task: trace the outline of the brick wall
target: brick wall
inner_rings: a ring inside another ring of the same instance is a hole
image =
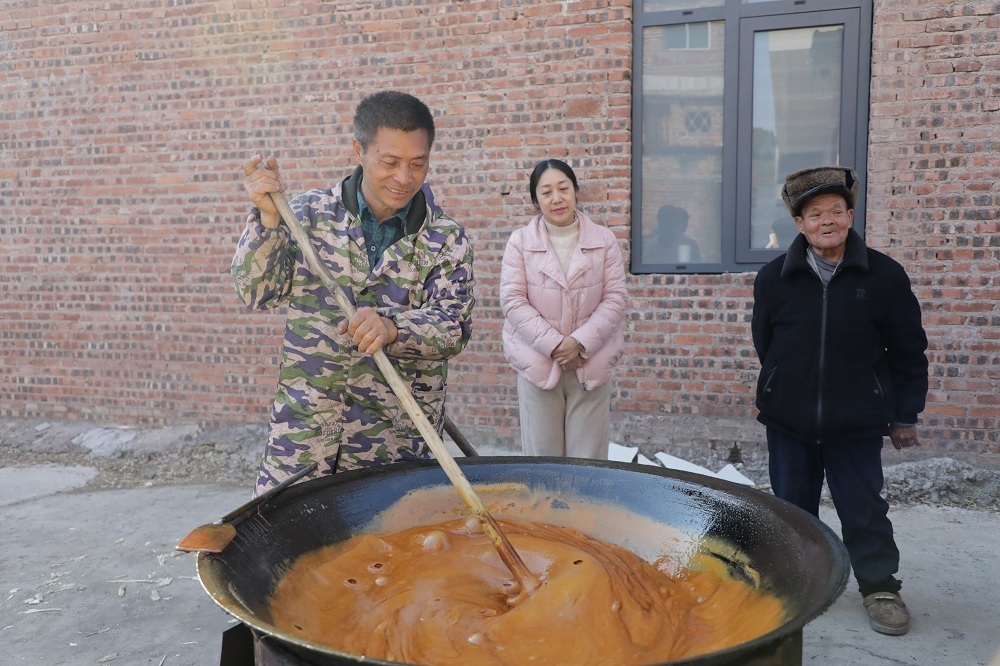
[[[499,350],[498,268],[506,238],[531,212],[525,184],[532,164],[545,155],[567,159],[578,171],[586,211],[615,230],[627,252],[630,218],[631,4],[628,0],[552,1],[287,2],[185,0],[93,3],[26,0],[0,8],[0,340],[0,416],[146,425],[259,423],[265,420],[276,376],[283,313],[248,313],[233,294],[228,267],[246,209],[239,163],[253,151],[276,151],[287,183],[296,190],[325,185],[349,171],[350,123],[355,105],[366,92],[393,87],[418,94],[436,113],[438,136],[429,180],[446,210],[468,227],[475,248],[478,280],[475,338],[454,365],[448,410],[473,441],[513,444],[517,435],[515,381]],[[976,6],[911,1],[876,4],[869,187],[869,241],[905,263],[923,302],[932,348],[932,388],[924,431],[929,447],[996,453],[1000,363],[998,359],[997,210],[1000,200],[998,2]],[[627,356],[615,382],[615,438],[691,453],[700,447],[757,446],[763,433],[753,420],[752,389],[758,365],[749,343],[750,273],[715,276],[632,276]]]
[[[1000,179],[1000,2],[969,3],[905,1],[877,1],[874,21],[868,188],[868,236],[870,245],[893,256],[908,269],[922,307],[930,345],[930,392],[923,420],[932,445],[949,450],[1000,453]]]

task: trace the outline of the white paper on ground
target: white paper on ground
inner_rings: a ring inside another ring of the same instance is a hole
[[[659,463],[652,460],[640,453],[639,452],[636,462],[643,465],[649,465],[660,466]]]
[[[638,452],[638,447],[626,447],[610,441],[609,446],[608,460],[612,461],[623,462],[633,462]]]
[[[665,468],[696,473],[716,478],[716,474],[710,470],[677,457],[661,452],[656,452],[655,457]]]
[[[740,484],[751,486],[756,486],[755,482],[750,479],[737,470],[732,464],[728,464],[716,473],[717,477],[722,479]]]

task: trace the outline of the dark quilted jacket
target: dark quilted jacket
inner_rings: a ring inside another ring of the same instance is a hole
[[[842,262],[826,288],[807,262],[805,237],[799,234],[786,253],[764,266],[755,278],[752,326],[753,341],[762,365],[756,392],[759,421],[782,432],[816,442],[831,442],[849,438],[888,434],[890,422],[913,424],[923,409],[928,386],[927,339],[921,324],[920,308],[903,267],[884,254],[866,247],[863,239],[851,229]]]

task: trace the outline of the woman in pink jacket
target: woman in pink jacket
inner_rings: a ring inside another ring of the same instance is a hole
[[[539,214],[511,234],[504,253],[500,285],[500,302],[504,314],[503,341],[505,356],[518,375],[518,391],[522,444],[525,455],[560,456],[607,459],[610,436],[610,372],[623,353],[626,286],[624,267],[616,236],[575,208],[579,186],[573,170],[561,160],[549,159],[537,164],[529,179],[530,196]]]

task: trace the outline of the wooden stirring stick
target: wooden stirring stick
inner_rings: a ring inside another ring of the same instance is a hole
[[[530,571],[478,496],[405,384],[383,350],[379,349],[373,354],[373,358],[395,394],[427,443],[449,479],[463,500],[478,520],[504,563],[519,582],[523,593],[530,593],[539,587],[540,582]],[[276,192],[270,196],[303,254],[309,267],[318,273],[323,282],[333,295],[339,307],[348,320],[353,317],[355,310],[340,286],[319,257],[306,231],[283,195]]]

